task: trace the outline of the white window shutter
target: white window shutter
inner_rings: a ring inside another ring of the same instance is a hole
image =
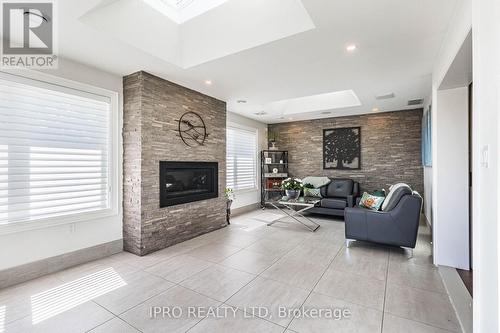
[[[111,102],[104,97],[76,91],[72,94],[71,89],[59,89],[48,84],[42,88],[39,81],[26,80],[19,82],[0,78],[0,224],[8,224],[100,210],[109,208],[109,174],[110,116]]]
[[[227,175],[227,187],[236,191],[256,188],[257,180],[256,160],[257,154],[257,132],[231,127],[227,128],[227,160],[226,158],[227,167],[226,171]]]

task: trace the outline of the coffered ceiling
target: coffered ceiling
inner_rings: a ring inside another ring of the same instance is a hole
[[[432,68],[457,0],[420,0],[416,1],[372,0],[165,0],[65,0],[58,1],[59,21],[59,52],[61,56],[121,75],[143,70],[228,102],[228,110],[268,123],[415,108],[408,105],[408,100],[427,97],[430,93]],[[393,98],[379,99],[375,96],[395,94]]]

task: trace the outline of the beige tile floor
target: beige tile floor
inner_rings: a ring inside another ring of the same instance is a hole
[[[349,248],[344,247],[344,222],[314,216],[321,226],[314,234],[294,222],[277,223],[270,227],[265,224],[278,216],[275,210],[260,210],[233,218],[231,226],[144,257],[123,253],[68,269],[54,274],[0,291],[0,333],[13,332],[232,332],[384,332],[460,332],[459,325],[437,269],[431,263],[431,251],[428,227],[421,226],[413,259],[408,259],[403,250],[357,242]],[[348,311],[349,318],[311,318],[279,315],[282,310],[303,308],[310,310],[331,309]],[[173,311],[174,307],[180,311],[173,317],[152,314],[153,309]],[[194,307],[201,312],[188,313]]]

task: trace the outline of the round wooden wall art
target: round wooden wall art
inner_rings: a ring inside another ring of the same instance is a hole
[[[208,135],[206,130],[206,126],[203,120],[200,115],[194,112],[190,111],[183,114],[179,120],[178,127],[179,134],[183,142],[188,146],[193,147],[203,145]]]

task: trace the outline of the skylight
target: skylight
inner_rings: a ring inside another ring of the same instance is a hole
[[[342,91],[339,91],[291,99],[273,102],[266,106],[266,110],[273,114],[289,115],[298,114],[328,110],[352,107],[361,105],[360,101],[353,90],[346,90]]]
[[[229,0],[142,0],[156,10],[160,12],[176,23],[181,24],[209,11],[210,10],[228,1]]]

